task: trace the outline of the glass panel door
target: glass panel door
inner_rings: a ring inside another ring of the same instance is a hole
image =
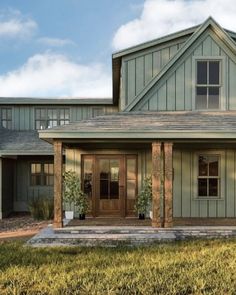
[[[120,215],[121,203],[120,189],[121,183],[120,185],[121,162],[121,158],[114,156],[106,157],[98,158],[97,165],[98,169],[97,178],[98,185],[97,186],[97,191],[99,202],[98,206],[99,214],[103,214],[107,215],[111,214]]]

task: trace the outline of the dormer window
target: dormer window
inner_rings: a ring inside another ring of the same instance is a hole
[[[196,99],[195,103],[196,109],[201,110],[208,110],[208,109],[212,110],[220,108],[220,86],[221,88],[220,81],[220,60],[203,60],[201,61],[197,61],[196,90]]]

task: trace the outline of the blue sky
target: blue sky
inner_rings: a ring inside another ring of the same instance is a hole
[[[235,16],[236,12],[236,6],[233,0],[197,0],[191,1],[185,0],[61,0],[0,0],[0,96],[57,97],[104,97],[111,96],[111,53],[118,50],[200,23],[211,14],[223,26],[229,29],[236,30]]]

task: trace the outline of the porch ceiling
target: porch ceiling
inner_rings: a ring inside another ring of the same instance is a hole
[[[149,139],[205,139],[227,139],[236,140],[236,111],[201,112],[195,111],[156,112],[123,112],[105,116],[100,116],[92,119],[80,121],[66,125],[47,130],[39,130],[39,137],[48,141],[61,138],[62,139],[118,139],[136,140]]]

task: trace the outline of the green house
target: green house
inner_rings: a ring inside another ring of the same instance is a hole
[[[27,211],[29,201],[36,197],[54,196],[55,213],[54,226],[61,228],[63,216],[62,177],[63,169],[76,171],[81,178],[83,188],[88,196],[90,206],[89,215],[95,217],[116,217],[127,218],[137,216],[134,207],[136,198],[142,187],[145,177],[152,175],[152,225],[156,227],[170,227],[174,225],[227,225],[236,224],[236,33],[223,29],[212,18],[208,18],[202,25],[187,29],[116,53],[112,55],[113,99],[32,99],[27,98],[0,99],[1,116],[0,143],[0,211],[1,217],[7,216],[11,211]]]

